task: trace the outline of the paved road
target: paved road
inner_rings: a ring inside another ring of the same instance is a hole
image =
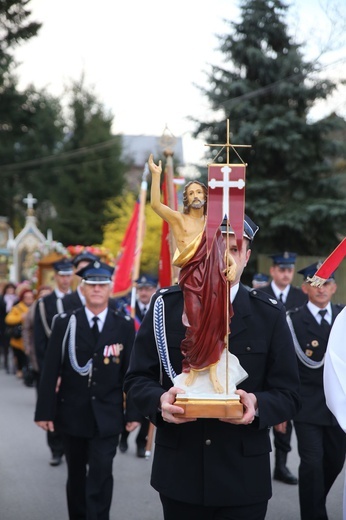
[[[65,495],[66,464],[53,468],[48,464],[49,454],[45,439],[45,434],[33,422],[33,416],[35,400],[35,390],[27,387],[13,375],[8,375],[0,368],[0,415],[1,419],[0,438],[0,520],[67,520],[67,513]],[[126,454],[118,453],[114,462],[114,495],[111,513],[111,520],[162,520],[161,506],[157,494],[150,486],[149,481],[151,460],[139,459],[135,456],[134,434],[130,434],[130,449]],[[273,482],[273,497],[269,503],[267,520],[299,520],[298,492],[297,487]],[[329,520],[341,520],[343,481],[343,473],[337,480],[328,497]],[[295,446],[289,457],[289,468],[297,475],[298,459]]]

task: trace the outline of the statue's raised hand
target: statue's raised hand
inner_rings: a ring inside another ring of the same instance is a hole
[[[149,167],[152,174],[156,174],[161,175],[162,171],[162,164],[161,160],[160,160],[158,165],[155,164],[153,158],[153,154],[150,154],[148,162]]]

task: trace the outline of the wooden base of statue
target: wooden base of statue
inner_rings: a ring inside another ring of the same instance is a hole
[[[193,396],[187,396],[184,394],[178,394],[174,404],[184,409],[184,413],[183,416],[187,418],[218,418],[241,419],[243,416],[243,406],[240,402],[238,395],[230,396],[226,396],[215,398],[204,398]],[[173,414],[177,417],[182,417],[182,414]]]

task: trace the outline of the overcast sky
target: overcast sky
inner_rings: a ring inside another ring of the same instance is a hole
[[[183,136],[185,163],[200,162],[204,151],[203,143],[192,140],[191,135],[194,125],[186,119],[190,116],[208,120],[208,104],[194,85],[206,85],[205,72],[210,64],[220,63],[221,54],[217,52],[218,42],[215,35],[228,33],[228,27],[223,20],[236,20],[238,15],[237,0],[177,0],[170,2],[163,0],[97,0],[31,0],[32,20],[44,23],[38,36],[22,46],[16,53],[16,57],[21,63],[18,72],[21,87],[33,82],[38,87],[45,87],[54,95],[61,95],[65,86],[73,79],[79,79],[84,71],[86,84],[94,86],[97,96],[114,115],[114,132],[136,135],[161,135],[166,125],[174,135]],[[292,0],[289,18],[290,29],[298,41],[308,41],[307,56],[312,59],[317,57],[321,46],[326,43],[330,30],[330,22],[321,8],[321,0]],[[319,111],[345,110],[345,90],[326,107],[320,107]],[[345,55],[345,45],[342,51],[330,52],[323,58],[324,62],[331,64]],[[326,75],[333,78],[340,74],[342,64],[338,63],[326,67]],[[345,21],[345,0],[335,0],[342,7]],[[330,10],[332,16],[336,14],[335,8]],[[328,0],[322,0],[322,5],[327,4]]]

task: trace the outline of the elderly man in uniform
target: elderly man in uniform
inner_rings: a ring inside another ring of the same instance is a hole
[[[233,233],[229,234],[229,247],[236,264],[235,278],[231,285],[231,298],[234,314],[231,321],[229,348],[249,375],[238,387],[237,393],[244,408],[243,417],[236,419],[191,419],[184,417],[182,408],[174,404],[177,394],[184,391],[175,386],[169,374],[181,373],[183,360],[180,344],[185,335],[185,328],[182,321],[184,303],[182,290],[177,286],[159,290],[152,299],[149,311],[137,334],[124,387],[128,397],[157,427],[151,484],[160,494],[165,520],[209,520],[238,518],[260,520],[265,518],[268,500],[271,494],[269,427],[295,416],[299,407],[299,379],[292,338],[287,325],[284,306],[260,291],[246,289],[240,282],[240,277],[250,257],[250,246],[258,227],[246,217],[244,237],[240,251]],[[210,302],[206,301],[211,313]],[[157,319],[153,323],[153,313]]]
[[[71,286],[73,278],[73,265],[67,258],[54,263],[53,266],[55,273],[55,279],[56,287],[52,293],[38,300],[35,311],[34,320],[34,341],[35,351],[39,372],[39,378],[43,370],[44,361],[48,343],[51,333],[51,327],[54,316],[64,310],[63,301],[66,295],[71,294]],[[59,466],[62,460],[63,452],[62,438],[57,430],[53,432],[47,431],[47,443],[51,451],[50,466]]]
[[[307,302],[307,296],[300,288],[292,286],[292,283],[295,271],[296,253],[292,252],[285,252],[270,255],[272,262],[270,269],[270,273],[272,280],[270,284],[260,289],[283,303],[287,311],[300,306]],[[297,478],[293,475],[286,465],[288,453],[291,451],[291,445],[292,425],[291,421],[287,421],[284,425],[275,425],[273,429],[275,450],[275,458],[274,479],[283,482],[287,484],[296,485],[298,482]]]
[[[331,299],[337,288],[333,274],[322,287],[314,287],[306,281],[316,273],[319,264],[315,263],[298,271],[304,278],[302,289],[308,297],[308,302],[299,308],[290,310],[287,317],[294,341],[298,361],[301,384],[302,408],[294,418],[294,424],[297,437],[300,460],[299,473],[299,495],[301,516],[301,520],[318,520],[327,519],[326,502],[327,495],[344,464],[346,444],[346,437],[335,418],[326,406],[323,384],[323,373],[324,359],[332,323],[344,306],[331,304]]]
[[[118,314],[108,306],[113,268],[96,260],[83,268],[78,274],[82,279],[82,292],[86,301],[85,306],[69,313],[62,313],[55,318],[47,352],[39,393],[35,415],[36,424],[47,431],[53,431],[57,426],[62,433],[66,459],[68,468],[67,499],[70,519],[109,520],[113,486],[112,466],[118,443],[118,439],[124,424],[122,383],[127,368],[134,337],[134,325],[131,319]],[[127,407],[127,428],[131,431],[139,425],[135,420],[140,417],[137,412]],[[55,391],[60,377],[58,392]]]

